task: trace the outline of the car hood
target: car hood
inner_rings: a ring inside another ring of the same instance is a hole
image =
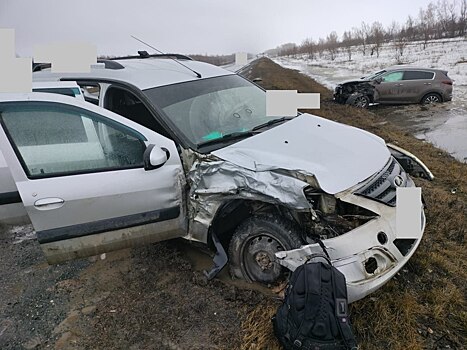
[[[294,119],[249,138],[213,152],[215,156],[247,169],[260,172],[264,171],[283,170],[294,171],[314,176],[322,190],[328,193],[333,194],[343,191],[363,181],[381,169],[388,161],[390,153],[383,139],[365,131],[309,114],[302,114]]]
[[[372,81],[373,80],[363,79],[359,79],[357,80],[353,80],[345,81],[339,84],[339,85],[354,84],[367,83],[371,83]]]

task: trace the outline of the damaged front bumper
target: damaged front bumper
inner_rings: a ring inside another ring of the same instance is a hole
[[[341,200],[370,210],[379,216],[361,226],[342,235],[323,241],[335,267],[339,269],[346,277],[349,302],[358,300],[375,291],[387,282],[399,271],[415,252],[421,240],[425,226],[425,215],[421,207],[421,220],[422,226],[420,232],[415,232],[411,238],[399,237],[396,227],[396,208],[346,191],[340,195],[335,195]],[[310,244],[297,249],[276,253],[277,262],[293,271],[308,260],[312,255],[322,253],[321,247],[317,244]]]

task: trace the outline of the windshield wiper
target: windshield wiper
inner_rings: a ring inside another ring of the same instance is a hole
[[[280,117],[280,118],[269,120],[269,121],[258,125],[251,129],[251,131],[255,131],[271,125],[283,122],[287,120],[293,119],[295,117]]]
[[[235,132],[227,134],[224,135],[218,138],[213,139],[202,142],[197,145],[198,148],[213,144],[220,143],[231,140],[236,139],[248,137],[254,135],[255,133],[251,131],[243,131],[241,132]]]

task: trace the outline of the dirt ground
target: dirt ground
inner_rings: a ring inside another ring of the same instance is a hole
[[[188,349],[207,349],[240,348],[241,317],[267,298],[264,294],[253,290],[243,290],[216,279],[208,283],[200,269],[209,267],[209,256],[201,250],[197,250],[188,243],[178,240],[110,253],[103,259],[97,257],[56,266],[47,265],[29,226],[23,226],[21,231],[5,228],[0,233],[1,268],[0,293],[3,299],[0,308],[0,349]],[[28,239],[22,240],[29,233]]]
[[[30,226],[0,227],[0,349],[279,349],[272,332],[270,319],[279,304],[277,296],[264,288],[230,280],[226,270],[218,278],[208,283],[201,271],[210,266],[210,256],[181,239],[113,253],[57,266],[47,265]],[[459,163],[440,150],[415,138],[374,113],[333,104],[329,91],[309,78],[291,70],[286,70],[266,59],[261,59],[242,73],[251,78],[262,77],[265,88],[296,89],[302,92],[321,92],[323,98],[321,109],[313,113],[366,129],[412,151],[429,165],[437,178],[432,182],[418,180],[427,202],[427,229],[419,250],[396,278],[374,294],[352,305],[352,317],[361,349],[463,349],[467,341],[466,283],[467,271],[465,240],[467,217],[467,165]]]

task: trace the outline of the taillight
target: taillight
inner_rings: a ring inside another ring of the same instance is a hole
[[[453,81],[449,80],[444,80],[440,82],[443,84],[449,85],[453,85]]]

